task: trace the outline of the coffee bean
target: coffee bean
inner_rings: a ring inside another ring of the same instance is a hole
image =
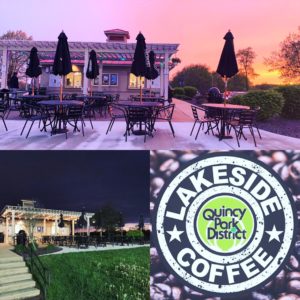
[[[181,288],[177,287],[172,287],[172,298],[175,300],[180,300],[181,298],[182,292]]]
[[[300,300],[300,297],[298,295],[294,294],[288,294],[284,295],[278,298],[277,300]]]
[[[293,293],[295,293],[299,295],[300,293],[300,281],[298,280],[292,280],[287,283],[287,288],[288,292]]]

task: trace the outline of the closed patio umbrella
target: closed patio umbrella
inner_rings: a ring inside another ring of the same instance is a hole
[[[93,50],[91,50],[90,53],[89,58],[88,65],[86,73],[86,76],[89,80],[90,78],[90,92],[92,96],[92,80],[97,78],[99,74],[99,67],[98,65],[96,52]]]
[[[63,214],[61,214],[60,217],[59,224],[58,222],[58,227],[63,228],[64,226]]]
[[[230,30],[229,30],[225,36],[225,38],[224,36],[225,42],[224,47],[222,52],[217,70],[218,75],[219,74],[224,78],[225,82],[225,102],[226,104],[226,99],[227,89],[228,79],[232,77],[238,73],[238,67],[235,54],[234,45],[234,37]]]
[[[147,61],[146,45],[145,38],[141,32],[140,32],[137,37],[136,39],[137,41],[134,55],[133,62],[131,68],[131,73],[138,77],[140,77],[140,101],[142,101],[142,91],[141,78],[146,76],[147,72],[147,68],[149,65]]]
[[[41,67],[40,66],[40,62],[37,52],[38,54],[38,51],[36,47],[33,47],[30,52],[28,64],[28,68],[26,70],[26,75],[32,78],[32,95],[34,95],[34,79],[39,77],[41,75],[42,71]]]
[[[65,33],[63,32],[62,31],[58,38],[58,42],[54,60],[53,67],[53,74],[56,75],[60,75],[61,77],[60,92],[60,100],[62,101],[63,86],[64,76],[65,76],[71,72],[72,72],[72,65],[71,60],[68,43],[68,39]]]
[[[150,97],[151,95],[152,80],[155,80],[159,75],[159,73],[157,69],[156,70],[155,62],[156,56],[154,51],[150,51],[149,54],[149,59],[150,67],[148,67],[147,74],[145,75],[146,79],[151,80],[150,89]]]

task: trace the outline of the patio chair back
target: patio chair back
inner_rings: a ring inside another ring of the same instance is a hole
[[[244,126],[253,125],[255,121],[257,113],[257,111],[255,110],[243,110],[239,112],[239,116],[238,117],[239,121],[239,125]]]
[[[163,120],[170,121],[172,120],[175,107],[175,104],[170,104],[168,105],[163,107],[158,110],[158,119]]]
[[[199,121],[199,117],[198,112],[199,107],[192,105],[191,106],[191,107],[193,115],[194,121]]]
[[[144,107],[131,107],[127,109],[127,117],[129,122],[144,122],[152,118],[152,111]]]
[[[84,106],[70,106],[67,111],[67,115],[68,119],[78,119],[83,117],[83,112]]]

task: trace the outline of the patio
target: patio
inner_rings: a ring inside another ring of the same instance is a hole
[[[40,131],[35,123],[30,136],[27,140],[20,133],[24,124],[24,120],[7,120],[8,132],[4,131],[3,124],[0,125],[0,149],[3,150],[141,150],[168,149],[177,150],[188,149],[192,150],[197,149],[217,150],[260,149],[268,150],[285,149],[295,149],[299,148],[300,143],[299,139],[289,137],[276,134],[261,130],[262,140],[257,137],[258,146],[255,148],[251,135],[245,130],[247,141],[241,139],[241,146],[239,149],[235,139],[219,141],[216,137],[201,132],[196,142],[194,137],[195,133],[191,138],[190,133],[193,123],[192,114],[190,104],[179,100],[173,99],[176,106],[173,121],[176,136],[174,139],[167,122],[157,122],[154,137],[148,137],[145,144],[142,136],[129,135],[127,143],[123,135],[125,130],[125,123],[121,121],[116,121],[112,130],[107,136],[106,131],[109,124],[109,120],[99,121],[93,121],[94,127],[93,131],[87,121],[84,138],[80,132],[74,134],[70,132],[67,140],[64,135],[59,135],[51,136]]]

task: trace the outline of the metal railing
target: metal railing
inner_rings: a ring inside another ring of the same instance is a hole
[[[45,267],[34,249],[30,246],[26,246],[25,256],[23,253],[24,260],[29,268],[32,275],[34,279],[37,283],[42,293],[43,299],[47,299],[47,291],[48,287],[50,284],[50,270]]]

